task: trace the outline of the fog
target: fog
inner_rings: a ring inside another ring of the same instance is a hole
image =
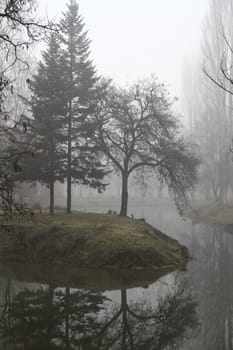
[[[233,237],[233,0],[79,0],[0,0],[0,283],[0,349],[70,349],[151,350],[156,349],[199,350],[233,350],[233,294],[232,285]]]
[[[146,0],[143,4],[140,0],[114,1],[102,0],[98,1],[88,0],[79,0],[80,10],[85,19],[91,42],[92,56],[100,74],[111,77],[119,83],[128,83],[152,74],[156,75],[169,86],[169,90],[174,95],[180,97],[181,93],[183,65],[186,59],[196,54],[200,47],[203,20],[208,6],[208,0]],[[50,18],[59,18],[61,11],[65,10],[66,0],[51,1],[39,0],[41,16],[46,15]]]

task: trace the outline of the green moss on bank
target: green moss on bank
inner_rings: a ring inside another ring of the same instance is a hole
[[[177,241],[172,239],[155,229],[151,226],[140,221],[116,216],[100,214],[75,213],[71,215],[58,214],[52,217],[45,215],[37,215],[36,220],[37,224],[27,223],[13,223],[6,225],[10,230],[1,230],[0,260],[4,261],[19,262],[27,262],[66,266],[96,268],[142,268],[153,267],[157,268],[166,267],[179,266],[185,263],[188,258],[188,253],[186,248],[179,245]]]

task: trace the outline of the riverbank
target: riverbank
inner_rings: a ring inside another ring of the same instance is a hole
[[[215,202],[205,201],[192,201],[191,204],[191,208],[187,210],[184,212],[184,216],[188,217],[189,218],[195,223],[205,223],[215,225],[233,225],[233,206],[231,205],[227,205],[229,206],[217,204]]]
[[[7,223],[5,227],[0,230],[1,241],[0,248],[0,261],[5,262],[36,263],[58,266],[67,266],[83,268],[97,268],[116,269],[125,268],[130,269],[155,268],[175,268],[184,265],[188,259],[188,251],[175,240],[169,237],[142,221],[120,217],[116,215],[87,213],[75,213],[70,215],[62,214],[57,214],[52,217],[45,215],[36,215],[35,222]]]

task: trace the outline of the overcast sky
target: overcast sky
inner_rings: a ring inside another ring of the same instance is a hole
[[[111,77],[120,84],[137,80],[153,73],[162,81],[167,83],[172,94],[180,95],[182,76],[182,66],[186,58],[190,58],[197,51],[200,44],[200,40],[203,18],[206,12],[208,0],[79,0],[80,12],[83,16],[89,33],[89,37],[92,41],[91,47],[93,60],[97,67],[100,74]],[[50,18],[59,18],[62,11],[66,10],[67,0],[39,0],[41,14],[47,13]]]

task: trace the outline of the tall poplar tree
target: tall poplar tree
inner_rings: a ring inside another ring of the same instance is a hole
[[[93,108],[93,97],[95,93],[95,86],[98,80],[95,68],[90,57],[90,41],[87,36],[83,19],[79,12],[79,6],[75,0],[71,0],[67,6],[67,10],[63,15],[60,26],[60,38],[62,45],[65,68],[64,67],[65,77],[64,84],[66,91],[67,99],[66,132],[67,142],[66,140],[67,148],[66,170],[67,178],[67,213],[71,213],[71,191],[73,182],[80,183],[101,189],[104,187],[101,181],[106,172],[98,158],[97,149],[93,143],[90,133],[91,128],[89,128],[90,115]]]

